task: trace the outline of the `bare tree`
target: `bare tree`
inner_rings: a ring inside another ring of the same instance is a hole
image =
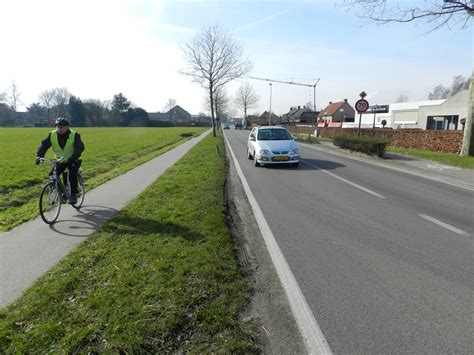
[[[404,23],[419,20],[424,20],[432,26],[431,30],[435,30],[441,27],[454,24],[459,26],[462,30],[470,28],[469,23],[474,13],[474,2],[471,0],[448,0],[414,1],[378,0],[343,0],[342,4],[350,9],[356,8],[359,9],[359,17],[381,24],[392,22]]]
[[[165,111],[169,112],[170,118],[170,122],[172,122],[172,116],[173,112],[172,110],[176,105],[176,100],[173,98],[169,98],[166,103],[164,109]]]
[[[248,109],[255,108],[260,98],[255,92],[252,85],[248,83],[245,83],[240,86],[237,91],[234,101],[237,106],[244,112],[244,120],[247,121],[247,113]]]
[[[214,99],[216,91],[221,87],[233,80],[246,74],[251,70],[251,65],[248,59],[243,58],[243,49],[241,45],[233,39],[231,35],[223,30],[218,25],[212,25],[202,30],[191,40],[183,45],[183,49],[184,58],[187,68],[181,73],[189,76],[207,90],[210,101],[213,136],[216,136],[215,121]]]
[[[220,87],[220,88],[216,90],[214,97],[214,108],[216,115],[216,119],[220,120],[226,116],[229,105],[230,99],[227,94],[225,87]]]
[[[46,90],[42,92],[41,92],[38,98],[40,102],[47,110],[47,118],[49,124],[50,122],[50,116],[51,110],[53,107],[53,97],[54,95],[53,90]]]
[[[303,106],[304,109],[309,111],[312,110],[313,110],[314,106],[312,102],[310,101],[308,102],[304,105]]]
[[[453,96],[459,92],[463,90],[469,89],[469,84],[470,80],[460,75],[454,77],[450,88],[445,87],[441,85],[436,86],[433,90],[428,96],[429,100],[446,99]]]
[[[88,99],[83,102],[85,112],[86,126],[102,126],[107,125],[106,116],[106,110],[107,112],[106,104],[102,101],[98,99]]]
[[[469,89],[470,80],[460,75],[453,77],[453,82],[451,86],[450,93],[449,97],[453,96],[459,92],[463,90]]]
[[[6,93],[6,100],[9,105],[16,114],[18,107],[18,105],[22,104],[20,99],[21,93],[19,92],[15,81],[13,81],[12,84],[9,89],[9,92]]]
[[[224,87],[220,87],[220,88],[216,90],[215,94],[213,96],[213,106],[216,118],[216,123],[218,123],[223,117],[227,115],[229,104],[231,100],[230,100]],[[211,109],[211,104],[210,97],[206,96],[204,97],[205,107]]]
[[[68,112],[68,105],[71,94],[68,90],[68,89],[63,87],[61,88],[56,88],[52,89],[52,103],[56,111],[56,115],[60,117],[65,116]]]
[[[442,85],[437,85],[433,90],[428,96],[429,101],[430,100],[434,100],[445,99],[449,97],[450,92],[449,88],[447,88]]]
[[[402,94],[399,95],[396,100],[396,103],[401,103],[410,101],[409,100],[409,99],[407,95],[402,93]]]
[[[461,29],[471,29],[470,23],[474,15],[474,0],[435,0],[420,2],[406,1],[374,0],[343,0],[343,4],[350,9],[358,7],[361,11],[359,16],[381,24],[392,22],[409,22],[417,20],[426,20],[432,27],[433,31],[445,26],[449,28],[456,24]],[[461,150],[461,155],[474,155],[474,142],[471,142],[471,133],[474,123],[472,115],[472,98],[474,97],[472,81],[472,75],[471,73],[470,96],[469,106],[465,124],[465,129],[463,141],[463,147]]]

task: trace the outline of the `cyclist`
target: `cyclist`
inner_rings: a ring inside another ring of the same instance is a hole
[[[43,158],[49,148],[51,147],[57,159],[61,157],[65,158],[66,161],[58,164],[57,169],[58,176],[65,171],[66,167],[69,171],[68,175],[71,189],[70,203],[73,204],[77,203],[78,181],[77,174],[82,161],[79,159],[85,147],[81,139],[80,134],[74,131],[69,129],[70,123],[66,118],[60,117],[55,120],[56,129],[50,132],[46,138],[42,141],[40,146],[37,151],[36,164],[40,164],[40,159]]]

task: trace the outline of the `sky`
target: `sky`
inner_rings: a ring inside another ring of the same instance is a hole
[[[253,69],[248,76],[286,82],[290,81],[312,85],[316,82],[316,109],[323,109],[328,103],[347,99],[352,105],[364,90],[370,104],[390,104],[403,94],[413,101],[425,100],[434,87],[440,84],[448,87],[456,75],[469,76],[473,69],[473,38],[472,27],[466,30],[444,28],[430,32],[430,27],[424,22],[404,24],[375,25],[359,18],[356,12],[340,5],[343,1],[313,0],[51,0],[5,0],[0,3],[0,28],[2,49],[0,57],[0,93],[9,91],[14,81],[20,96],[20,111],[38,100],[40,92],[62,86],[84,101],[88,99],[111,100],[115,94],[122,93],[137,106],[151,112],[165,111],[166,103],[170,97],[191,114],[207,112],[204,88],[180,73],[184,67],[182,47],[203,29],[212,25],[218,25],[242,45],[245,57],[252,61]],[[314,88],[273,82],[248,78],[234,80],[226,88],[227,95],[232,97],[239,86],[246,82],[251,83],[260,101],[249,113],[258,114],[270,109],[277,114],[286,113],[291,107],[313,103]],[[236,116],[243,116],[235,105],[231,112]]]

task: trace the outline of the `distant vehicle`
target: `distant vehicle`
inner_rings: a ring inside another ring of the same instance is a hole
[[[235,129],[242,129],[243,126],[241,121],[235,121],[234,125]]]
[[[300,159],[300,150],[298,145],[290,134],[284,127],[266,126],[264,127],[257,127],[253,128],[249,135],[247,146],[247,153],[248,159],[253,159],[256,167],[260,166],[262,164],[290,164],[298,167]]]
[[[228,123],[224,123],[223,125],[223,129],[230,129],[230,125]]]

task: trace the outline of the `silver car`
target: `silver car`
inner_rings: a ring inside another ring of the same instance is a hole
[[[263,127],[256,127],[251,130],[248,140],[247,151],[248,159],[253,159],[254,165],[258,167],[262,164],[290,164],[294,166],[298,166],[300,158],[300,151],[299,147],[290,134],[285,128],[274,126],[265,126]]]

